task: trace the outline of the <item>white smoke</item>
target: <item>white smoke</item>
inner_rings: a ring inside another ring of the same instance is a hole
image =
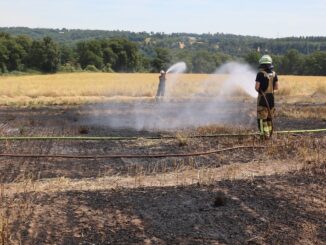
[[[256,97],[257,93],[254,88],[253,82],[255,78],[256,73],[253,70],[249,65],[235,62],[230,62],[223,65],[219,68],[216,70],[215,74],[223,74],[227,75],[227,79],[224,81],[223,86],[220,90],[226,94],[233,95],[231,94],[240,88],[241,89],[246,93],[252,97]]]
[[[255,105],[253,97],[257,94],[254,89],[256,72],[248,65],[235,62],[231,62],[223,65],[216,70],[208,79],[200,84],[199,91],[203,91],[201,98],[196,94],[190,95],[187,99],[179,100],[168,100],[147,102],[127,103],[113,103],[101,105],[96,108],[97,113],[94,118],[93,123],[105,125],[114,128],[129,128],[139,130],[171,130],[202,126],[222,124],[226,124],[230,126],[250,126],[252,119],[248,114],[255,109]],[[168,97],[178,84],[178,74],[185,71],[185,63],[178,63],[167,71],[176,73],[167,75],[167,83],[169,83],[169,90],[166,92]],[[247,104],[234,98],[239,89],[248,95],[246,98]]]

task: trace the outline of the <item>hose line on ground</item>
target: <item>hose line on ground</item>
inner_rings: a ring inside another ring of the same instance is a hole
[[[166,153],[144,154],[121,154],[99,155],[70,155],[50,154],[46,155],[38,154],[24,154],[4,153],[0,153],[0,157],[15,158],[51,158],[74,159],[108,159],[131,158],[169,158],[186,157],[199,156],[215,154],[223,152],[244,149],[254,149],[267,148],[267,146],[256,146],[250,145],[252,146],[239,146],[220,149],[207,151],[203,152],[178,153]]]
[[[1,136],[0,141],[24,141],[41,140],[39,141],[46,140],[65,140],[69,141],[72,140],[81,141],[85,140],[92,141],[104,141],[109,140],[107,141],[122,140],[137,140],[141,139],[148,140],[176,139],[179,137],[175,136],[163,136],[141,137],[134,137],[112,136]],[[186,138],[206,138],[223,137],[256,136],[261,133],[245,133],[231,134],[223,133],[221,134],[195,135],[183,136]],[[321,129],[297,130],[292,130],[274,131],[274,134],[294,134],[317,133],[321,133],[326,132],[326,128]]]

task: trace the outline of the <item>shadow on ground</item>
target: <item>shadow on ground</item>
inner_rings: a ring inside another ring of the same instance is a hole
[[[43,193],[34,193],[16,194],[14,200],[30,200],[28,208],[17,211],[15,202],[7,212],[16,212],[16,218],[10,226],[11,241],[15,243],[34,244],[146,244],[322,244],[326,242],[325,222],[326,218],[325,193],[325,163],[316,169],[302,171],[283,176],[260,177],[250,180],[221,181],[209,186],[202,186],[196,185],[180,187],[121,189],[106,191],[84,191],[60,192],[51,194]]]

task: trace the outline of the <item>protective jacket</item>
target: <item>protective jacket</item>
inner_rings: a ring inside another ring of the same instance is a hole
[[[260,88],[257,101],[257,115],[258,125],[261,135],[268,137],[270,136],[273,130],[272,125],[272,119],[274,116],[275,109],[274,106],[275,103],[274,98],[274,88],[275,84],[278,80],[277,74],[273,71],[272,67],[268,67],[261,69],[258,73],[256,78],[256,82],[260,83]]]

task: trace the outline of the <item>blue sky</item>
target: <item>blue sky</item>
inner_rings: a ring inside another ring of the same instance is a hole
[[[244,1],[237,0],[121,0],[5,0],[0,0],[0,26],[18,26],[37,27],[81,29],[125,30],[136,31],[149,31],[170,33],[174,32],[213,33],[218,32],[269,37],[302,36],[326,36],[326,0],[251,0]]]

